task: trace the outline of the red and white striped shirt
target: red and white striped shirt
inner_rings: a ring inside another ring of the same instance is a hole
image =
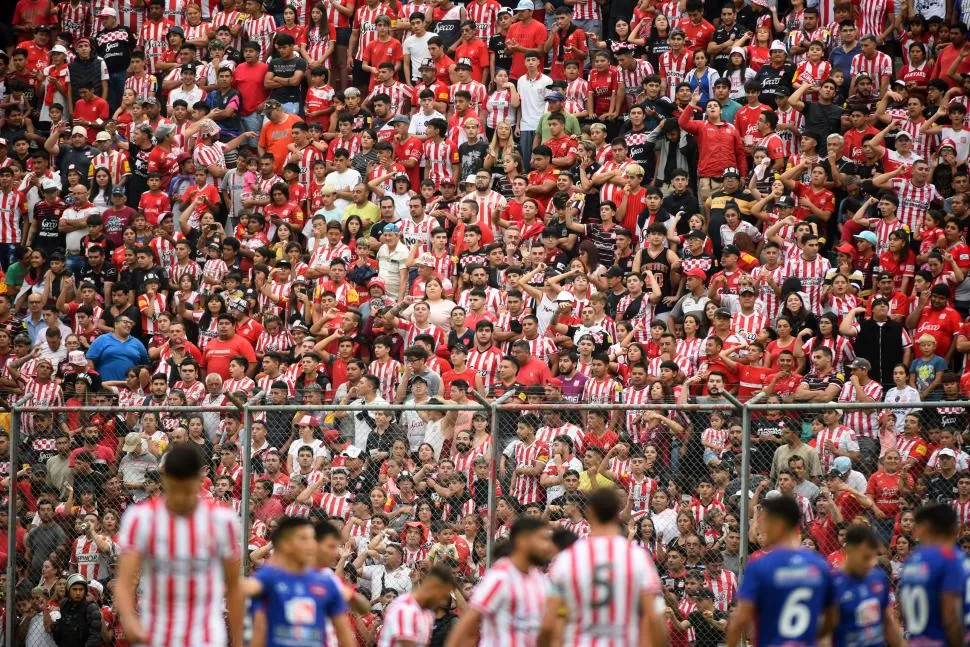
[[[69,1],[59,4],[59,10],[60,24],[61,30],[70,33],[76,39],[87,37],[91,34],[90,28],[91,24],[91,5],[83,2],[80,2],[76,5]]]
[[[107,168],[111,178],[112,186],[120,186],[124,178],[130,175],[130,168],[128,158],[126,154],[119,150],[110,150],[105,152],[100,153],[93,158],[90,168],[90,175],[93,177],[95,169],[102,167]]]
[[[908,179],[897,178],[892,180],[891,184],[899,199],[899,203],[897,215],[902,224],[908,226],[911,231],[915,232],[921,229],[924,214],[930,207],[933,202],[942,202],[943,198],[934,185],[928,181],[921,187],[916,186]]]
[[[564,107],[565,112],[573,114],[583,112],[587,109],[586,101],[588,94],[588,83],[586,79],[579,77],[568,83],[564,94],[565,98]],[[575,12],[576,6],[573,7]]]
[[[894,13],[894,0],[867,0],[867,2],[860,4],[861,13],[860,17],[861,23],[861,28],[859,33],[863,35],[871,34],[877,36],[881,35],[886,29],[886,20],[893,17]],[[851,72],[855,73],[854,68]]]
[[[526,467],[530,468],[537,467],[538,463],[545,463],[549,460],[550,454],[549,446],[535,439],[530,445],[525,445],[520,439],[511,443],[505,451],[506,456],[513,458],[515,467]],[[545,490],[539,483],[539,477],[520,474],[513,476],[511,487],[511,495],[522,505],[544,501],[545,497]]]
[[[224,561],[240,559],[240,531],[238,517],[234,512],[209,500],[200,500],[193,512],[187,516],[174,515],[168,510],[163,497],[129,507],[123,516],[119,537],[121,551],[138,553],[142,559],[140,617],[151,647],[214,647],[225,645],[227,641],[224,613]]]
[[[109,555],[100,552],[95,540],[82,535],[74,540],[69,563],[77,567],[77,572],[83,576],[89,581],[107,579],[110,574],[110,566]],[[111,544],[110,538],[104,538]]]
[[[501,558],[488,570],[475,588],[469,601],[470,605],[483,615],[479,647],[532,647],[536,645],[546,601],[547,578],[535,567],[524,574],[507,558]]]
[[[168,47],[166,36],[168,32],[174,25],[170,20],[163,19],[159,21],[146,20],[142,25],[138,40],[138,47],[144,52],[148,70],[151,74],[156,71],[156,64]]]
[[[842,425],[838,425],[834,430],[827,428],[823,428],[818,434],[815,440],[816,444],[815,448],[818,453],[823,473],[827,473],[831,469],[832,464],[836,457],[832,452],[826,449],[825,445],[829,442],[840,451],[858,451],[858,445],[855,432],[849,427]]]
[[[487,391],[497,379],[498,370],[503,356],[501,351],[494,345],[483,351],[479,350],[477,346],[473,348],[469,351],[466,363],[468,367],[478,372],[482,379],[483,386]]]
[[[878,434],[879,425],[878,420],[880,411],[874,410],[870,412],[860,409],[853,409],[845,411],[844,423],[847,428],[855,431],[858,436],[869,438],[875,438]],[[862,391],[875,402],[881,402],[883,398],[883,386],[876,380],[870,379],[868,383],[862,387]],[[856,388],[851,381],[847,381],[844,385],[838,399],[841,402],[859,402]]]
[[[868,73],[873,80],[875,85],[878,87],[881,81],[881,77],[885,75],[892,78],[893,74],[893,67],[891,58],[886,54],[882,52],[876,51],[875,56],[868,58],[864,54],[860,53],[853,57],[850,68],[850,74],[854,77],[863,72]]]
[[[595,0],[581,0],[573,5],[573,20],[601,20],[601,10],[600,3]]]
[[[458,150],[456,145],[447,139],[437,143],[429,139],[423,143],[423,158],[425,165],[426,178],[435,182],[436,186],[443,180],[454,180],[453,165],[458,163]]]
[[[289,331],[284,329],[272,334],[264,330],[257,339],[255,352],[259,354],[265,354],[269,352],[278,352],[287,353],[294,345],[294,340]]]
[[[154,75],[147,72],[139,76],[128,76],[125,80],[124,89],[132,89],[136,95],[136,99],[144,99],[157,94],[158,88],[158,81]]]
[[[474,1],[468,2],[465,7],[468,19],[475,22],[478,37],[487,43],[494,34],[498,11],[501,9],[501,5],[495,0]]]
[[[561,599],[565,605],[567,617],[563,644],[575,647],[625,647],[640,643],[641,610],[640,599],[644,592],[659,594],[661,587],[659,578],[652,560],[643,549],[620,536],[597,536],[580,539],[555,559],[549,570],[552,595]]]
[[[664,53],[660,57],[658,63],[659,73],[662,79],[666,80],[667,96],[671,100],[675,99],[677,85],[685,80],[688,71],[693,68],[693,65],[690,50],[685,47],[679,54],[675,54],[672,50]]]
[[[406,593],[393,601],[384,612],[384,621],[377,647],[396,647],[404,643],[412,644],[416,647],[426,647],[429,643],[435,619],[434,612],[420,606],[411,593]]]
[[[477,112],[485,107],[488,94],[486,87],[478,81],[473,80],[467,83],[455,83],[450,86],[450,90],[449,103],[454,104],[455,100],[455,96],[458,91],[467,91],[471,96],[470,106],[472,111]]]
[[[800,253],[798,256],[788,259],[785,271],[786,275],[799,277],[804,291],[808,297],[808,302],[805,306],[813,313],[819,316],[822,312],[821,299],[825,276],[832,267],[828,259],[820,255],[811,261],[806,260]]]
[[[243,376],[242,378],[236,379],[232,378],[228,379],[223,382],[223,393],[230,394],[242,391],[250,394],[255,388],[255,382],[247,376]]]
[[[690,505],[688,511],[694,519],[696,526],[700,527],[705,521],[708,514],[714,510],[719,510],[726,513],[726,509],[723,503],[715,498],[708,504],[704,506],[700,499],[694,498]]]
[[[623,194],[623,189],[619,186],[608,181],[600,187],[600,197],[601,203],[611,201],[618,206],[622,200]],[[633,161],[627,160],[621,163],[610,160],[603,164],[600,170],[603,172],[616,171],[622,171]]]
[[[618,68],[625,87],[627,96],[634,97],[639,92],[646,77],[654,74],[655,72],[652,65],[646,60],[641,59],[636,62],[633,70],[627,70],[621,67]],[[574,5],[574,14],[580,6]],[[631,102],[626,105],[630,106]]]
[[[515,109],[511,105],[511,90],[501,89],[503,90],[497,90],[488,95],[486,102],[486,125],[491,128],[495,128],[497,124],[503,121],[513,122],[512,114]]]
[[[615,403],[620,402],[620,396],[623,390],[622,384],[613,379],[607,377],[602,379],[591,378],[584,383],[583,392],[581,398],[581,402],[598,404]]]
[[[352,501],[349,492],[342,496],[338,496],[331,493],[321,493],[314,496],[314,502],[330,517],[339,517],[346,520],[351,513]]]
[[[756,311],[746,315],[740,312],[733,313],[731,321],[732,332],[737,336],[741,338],[746,339],[749,343],[755,341],[761,331],[770,326],[770,321],[767,315]]]
[[[717,577],[711,577],[708,571],[704,570],[705,576],[705,586],[709,589],[713,591],[715,598],[715,607],[721,611],[727,612],[730,604],[736,596],[738,585],[737,577],[733,572],[722,568]]]
[[[22,243],[22,218],[27,215],[27,203],[23,193],[15,189],[5,193],[0,191],[0,243],[9,244]]]
[[[262,14],[259,18],[255,18],[248,16],[243,23],[243,32],[247,35],[247,39],[260,44],[260,60],[266,62],[270,57],[272,42],[276,32],[276,25],[273,16],[266,14]]]
[[[970,524],[970,500],[963,501],[959,498],[951,502],[957,514],[960,526]]]
[[[383,3],[378,4],[375,8],[370,8],[365,4],[358,7],[354,16],[353,29],[359,31],[359,38],[356,52],[354,53],[356,60],[363,61],[363,55],[369,44],[377,39],[376,19],[382,15],[387,15],[394,19],[393,13],[389,6]]]
[[[659,485],[657,481],[649,477],[644,477],[642,481],[637,482],[631,477],[623,484],[627,487],[631,508],[631,513],[636,514],[645,513],[649,511],[650,502],[654,493],[659,489]]]
[[[380,362],[375,360],[371,362],[368,368],[368,372],[377,377],[380,381],[379,393],[387,402],[392,402],[403,372],[403,365],[393,358],[389,358],[384,362]]]

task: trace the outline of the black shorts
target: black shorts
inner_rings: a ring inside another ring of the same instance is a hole
[[[352,29],[351,27],[343,27],[335,29],[336,33],[335,44],[339,46],[349,46]]]

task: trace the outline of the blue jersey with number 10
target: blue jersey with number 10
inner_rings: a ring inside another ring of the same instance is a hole
[[[829,565],[817,552],[800,548],[776,548],[768,551],[750,561],[745,570],[744,578],[738,593],[739,599],[753,604],[756,610],[756,638],[754,644],[760,647],[813,647],[816,643],[820,617],[833,601],[832,577]]]
[[[880,568],[874,568],[865,577],[859,578],[844,572],[837,572],[834,576],[834,599],[839,611],[839,621],[833,636],[834,647],[884,647],[886,643],[884,627],[884,616],[890,600],[890,583],[884,571]]]
[[[899,600],[903,615],[905,629],[909,637],[909,644],[915,647],[938,647],[946,644],[946,633],[942,613],[942,594],[949,593],[960,595],[964,599],[967,584],[963,564],[963,557],[954,548],[929,545],[916,547],[905,563],[900,576]]]

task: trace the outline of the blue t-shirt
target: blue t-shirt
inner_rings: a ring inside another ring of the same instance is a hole
[[[906,629],[910,642],[916,641],[923,647],[942,646],[946,644],[946,632],[943,620],[941,602],[943,593],[959,594],[963,600],[967,583],[963,556],[951,547],[926,545],[917,547],[906,561],[901,572],[899,587],[899,599]]]
[[[267,634],[266,647],[329,647],[327,627],[330,618],[347,612],[348,608],[334,577],[313,571],[297,574],[272,566],[263,566],[253,576],[263,584],[263,594],[254,600],[254,607],[264,610],[267,620]]]
[[[760,647],[784,646],[789,647],[811,647],[816,644],[820,617],[833,603],[832,573],[827,562],[815,551],[799,548],[774,548],[749,561],[738,595],[739,599],[753,604],[756,610],[756,644]]]
[[[125,341],[121,341],[113,333],[99,335],[93,342],[86,353],[87,359],[93,361],[103,381],[116,380],[124,380],[128,370],[135,366],[148,363],[148,354],[142,342],[133,336],[129,336]]]
[[[934,355],[928,360],[921,358],[914,359],[911,365],[910,371],[915,377],[915,388],[921,392],[931,384],[938,374],[948,371],[948,365],[944,359],[938,355]],[[941,390],[938,386],[931,395],[926,399],[933,400],[939,400],[941,397]]]
[[[875,567],[862,579],[844,572],[835,573],[833,580],[835,602],[838,606],[840,619],[833,637],[834,647],[881,647],[885,645],[884,624],[884,615],[890,601],[890,584],[884,570]]]

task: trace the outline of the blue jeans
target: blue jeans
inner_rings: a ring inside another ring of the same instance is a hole
[[[533,142],[537,131],[520,131],[519,147],[523,160],[523,164],[525,172],[529,172],[531,165],[531,159],[533,144]]]
[[[127,71],[120,71],[118,72],[113,72],[109,74],[108,94],[108,100],[109,106],[112,111],[116,110],[121,103],[123,95],[125,81],[127,77]]]
[[[249,131],[255,132],[259,134],[261,130],[264,118],[262,114],[255,111],[254,113],[241,117],[244,132]],[[247,145],[253,148],[257,147],[258,138],[256,139],[251,138],[247,141]]]
[[[14,252],[17,245],[14,243],[4,243],[0,245],[0,268],[6,271],[8,267],[18,260],[15,256]]]
[[[67,270],[72,274],[76,276],[83,270],[86,264],[86,257],[82,255],[66,255],[65,262]]]

